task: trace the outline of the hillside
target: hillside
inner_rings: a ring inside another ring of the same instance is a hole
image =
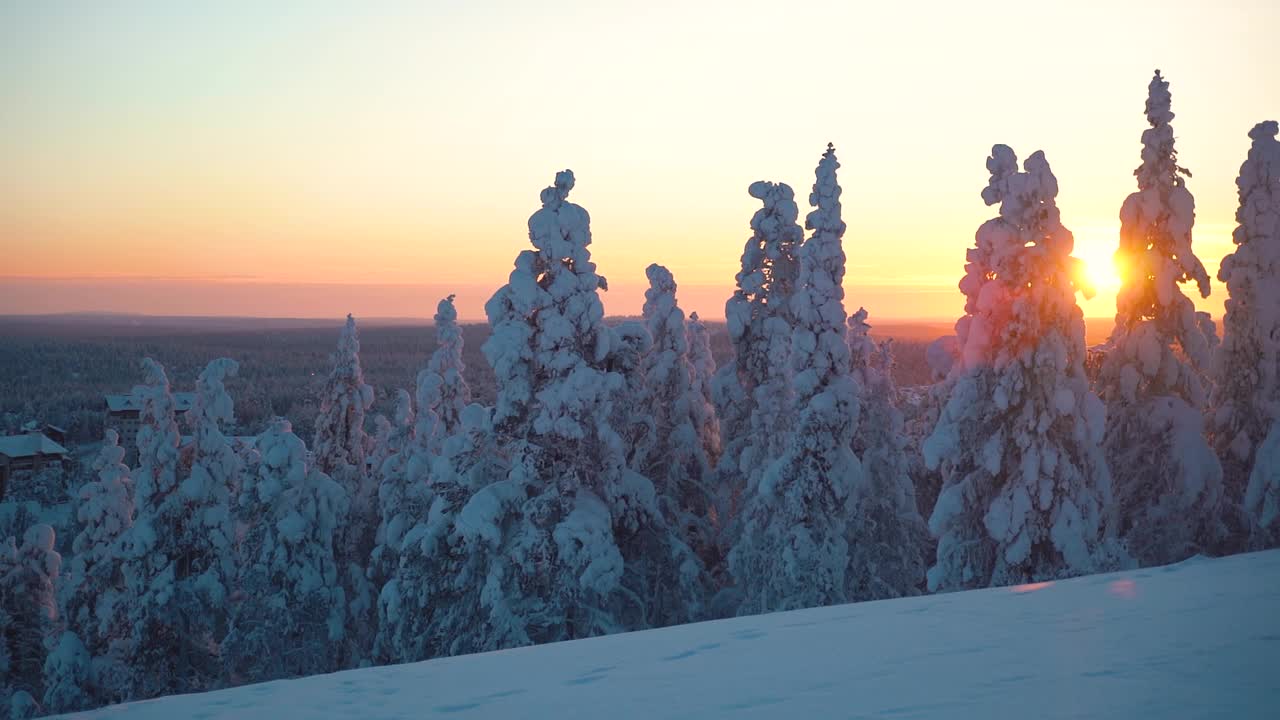
[[[1197,558],[1177,565],[1042,584],[774,614],[271,683],[111,707],[82,716],[128,720],[183,718],[610,718],[828,718],[1248,718],[1274,717],[1280,694],[1280,550],[1211,560]]]

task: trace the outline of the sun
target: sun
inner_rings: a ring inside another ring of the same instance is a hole
[[[1118,231],[1113,228],[1099,228],[1097,232],[1077,233],[1075,237],[1075,248],[1073,255],[1083,261],[1086,267],[1086,276],[1100,295],[1111,295],[1121,286],[1121,277],[1113,255],[1118,246]]]

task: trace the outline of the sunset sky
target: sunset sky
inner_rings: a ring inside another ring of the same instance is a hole
[[[976,227],[994,213],[979,198],[991,144],[1009,143],[1022,158],[1042,148],[1059,179],[1064,222],[1076,235],[1078,252],[1104,281],[1098,298],[1083,305],[1089,317],[1114,314],[1109,257],[1117,242],[1118,207],[1134,186],[1147,84],[1158,66],[1171,82],[1180,161],[1195,173],[1188,185],[1198,201],[1195,247],[1212,274],[1231,245],[1236,177],[1254,123],[1280,116],[1280,81],[1273,76],[1280,2],[1030,2],[558,2],[266,3],[3,2],[0,17],[0,314],[91,310],[180,315],[335,316],[430,316],[440,295],[457,291],[463,319],[482,319],[484,301],[506,278],[516,253],[528,246],[526,221],[557,169],[573,168],[579,181],[571,198],[592,213],[594,258],[612,286],[604,301],[610,314],[639,313],[647,263],[662,262],[677,275],[683,307],[720,319],[756,203],[745,190],[757,178],[787,182],[796,189],[803,215],[816,161],[830,140],[841,158],[849,311],[866,304],[873,318],[954,318],[963,307],[955,286]],[[1218,283],[1202,307],[1218,314],[1223,298]]]

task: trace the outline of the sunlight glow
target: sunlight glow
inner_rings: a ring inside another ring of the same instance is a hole
[[[957,284],[976,228],[993,214],[979,199],[992,144],[1009,144],[1022,160],[1043,149],[1060,184],[1059,204],[1098,293],[1079,302],[1087,318],[1113,318],[1118,211],[1134,184],[1146,120],[1142,109],[1155,58],[1133,49],[1132,27],[1196,52],[1158,60],[1172,82],[1179,160],[1195,169],[1196,251],[1212,275],[1232,247],[1238,170],[1251,142],[1244,131],[1280,105],[1280,83],[1259,83],[1245,69],[1271,60],[1280,3],[1252,3],[1242,24],[1237,12],[1205,13],[1199,3],[1165,4],[1157,14],[1137,3],[1055,8],[1003,0],[973,7],[935,0],[917,4],[802,3],[783,12],[770,3],[660,1],[635,5],[567,0],[552,17],[538,4],[491,0],[411,3],[357,9],[342,3],[176,3],[144,0],[128,3],[0,3],[0,102],[0,255],[0,310],[22,313],[96,310],[306,316],[431,316],[438,298],[457,292],[460,316],[475,321],[527,242],[527,220],[555,171],[572,167],[579,181],[573,198],[592,215],[592,260],[615,288],[604,297],[608,314],[639,313],[648,263],[664,263],[680,283],[682,305],[720,320],[758,204],[745,190],[760,179],[790,183],[803,221],[817,157],[829,141],[840,151],[850,311],[864,304],[873,318],[956,319],[964,310]],[[1004,64],[1000,86],[990,83],[990,56],[972,41],[989,33],[991,17],[1015,27],[1053,28],[1035,62]],[[822,99],[822,113],[797,113],[790,102],[759,102],[766,87]],[[795,62],[744,62],[742,53],[759,48],[835,73],[797,73]],[[540,59],[552,47],[573,47],[550,74]],[[1090,37],[1092,63],[1066,50],[1081,36]],[[1216,291],[1196,308],[1220,314],[1223,295]],[[833,35],[815,43],[817,26]]]
[[[1087,277],[1100,294],[1113,296],[1121,284],[1120,272],[1114,256],[1117,242],[1114,238],[1108,243],[1100,237],[1088,243],[1081,243],[1078,239],[1075,255],[1085,263]]]
[[[1010,588],[1013,593],[1020,594],[1030,593],[1051,587],[1055,583],[1052,581],[1046,581],[1042,582],[1030,583],[1013,586]]]

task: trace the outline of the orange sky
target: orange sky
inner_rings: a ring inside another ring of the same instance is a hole
[[[993,212],[979,200],[991,143],[1009,143],[1021,157],[1043,148],[1059,179],[1064,220],[1104,284],[1085,314],[1106,317],[1114,312],[1108,259],[1116,241],[1118,207],[1134,185],[1147,81],[1156,66],[1171,80],[1181,163],[1194,170],[1197,252],[1213,273],[1230,246],[1237,174],[1253,123],[1280,115],[1280,82],[1260,82],[1274,61],[1272,30],[1280,24],[1277,2],[1073,3],[1070,10],[999,1],[966,8],[943,2],[868,8],[855,3],[655,2],[628,9],[597,3],[422,3],[358,8],[345,3],[241,3],[5,4],[0,14],[0,192],[0,314],[97,310],[167,314],[287,316],[430,316],[440,295],[457,292],[462,317],[475,320],[527,241],[525,221],[557,169],[573,168],[579,181],[572,198],[593,214],[594,257],[612,287],[605,300],[611,314],[639,313],[646,264],[660,261],[676,273],[683,307],[720,318],[756,204],[745,190],[757,178],[789,182],[804,204],[820,151],[833,140],[842,161],[850,310],[865,304],[874,318],[955,317],[962,307],[956,284],[976,227]],[[1218,314],[1222,298],[1216,294],[1201,306]]]

